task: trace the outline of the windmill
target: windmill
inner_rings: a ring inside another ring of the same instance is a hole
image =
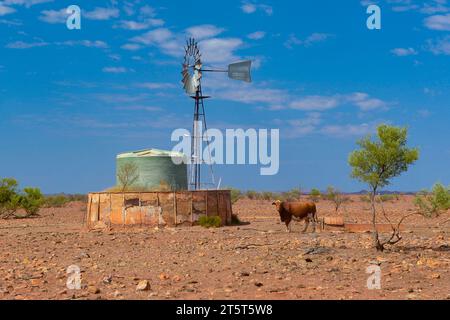
[[[202,187],[201,167],[203,163],[202,156],[203,136],[202,132],[207,132],[207,126],[204,100],[210,98],[209,96],[204,96],[202,92],[201,80],[204,72],[210,72],[227,73],[230,79],[238,80],[247,82],[251,82],[251,61],[245,61],[229,64],[227,70],[209,69],[203,69],[202,58],[198,45],[194,38],[190,38],[186,43],[182,74],[182,81],[185,92],[195,100],[192,139],[191,150],[190,173],[189,183],[191,190],[200,190]],[[212,184],[215,184],[214,179],[214,174],[211,166],[210,168],[211,172]]]

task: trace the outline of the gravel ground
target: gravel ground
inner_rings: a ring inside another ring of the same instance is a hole
[[[415,216],[407,220],[403,241],[383,253],[378,253],[372,248],[371,235],[367,233],[346,233],[338,229],[329,229],[313,233],[301,234],[302,224],[296,223],[291,234],[286,233],[270,201],[240,200],[233,208],[245,225],[215,229],[204,229],[200,227],[169,229],[137,228],[87,232],[83,227],[85,204],[73,202],[64,208],[43,210],[40,217],[33,219],[0,221],[0,299],[245,299],[450,299],[450,234],[449,211],[438,218],[430,219]],[[344,215],[346,221],[362,223],[370,221],[369,205],[357,196],[352,196],[352,202],[346,203],[338,215]],[[415,212],[411,196],[402,196],[400,200],[386,204],[385,209],[395,222],[404,214]],[[366,269],[371,265],[379,265],[381,269],[381,290],[368,290]],[[81,290],[67,290],[67,267],[77,265],[81,272]],[[331,202],[323,201],[318,203],[319,217],[336,216]]]

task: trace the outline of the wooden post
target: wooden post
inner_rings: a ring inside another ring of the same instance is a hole
[[[88,211],[86,219],[87,219],[86,224],[89,230],[90,226],[90,224],[91,210],[92,198],[92,194],[89,194],[89,201],[88,208],[87,212]]]
[[[206,202],[205,200],[206,206],[206,210],[205,213],[207,217],[208,215],[208,191],[205,191],[206,197]]]
[[[173,193],[174,198],[173,201],[174,208],[175,224],[174,222],[175,226],[175,228],[178,224],[177,217],[177,205],[176,196],[176,192]]]
[[[109,230],[111,230],[111,216],[113,208],[112,205],[112,193],[109,193],[110,208],[109,213],[109,217],[108,221],[109,219],[108,225],[109,223]]]
[[[194,224],[193,209],[193,201],[194,193],[192,192],[189,194],[191,195],[190,198],[190,206],[191,222],[191,226],[195,225]]]
[[[101,194],[98,194],[98,198],[97,213],[97,222],[101,221],[100,220],[100,211],[101,207],[100,209],[101,199]]]
[[[160,202],[159,193],[157,193],[157,208],[159,208],[158,217],[158,229],[160,226],[161,217],[162,213],[161,206]]]
[[[122,223],[124,226],[126,222],[126,218],[125,209],[126,211],[125,204],[125,194],[123,191],[122,195],[123,199],[122,208]]]
[[[220,219],[223,220],[220,212],[219,199],[219,192],[220,191],[216,190],[216,203],[217,215],[222,218]],[[222,225],[225,225],[225,223],[226,222],[222,221]]]

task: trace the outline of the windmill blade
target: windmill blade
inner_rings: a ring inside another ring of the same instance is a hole
[[[228,74],[229,78],[236,80],[244,81],[249,83],[252,82],[251,75],[251,68],[252,60],[247,60],[249,61],[245,61],[231,64],[228,67]]]

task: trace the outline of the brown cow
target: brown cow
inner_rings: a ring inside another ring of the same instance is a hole
[[[272,204],[276,207],[280,215],[282,222],[285,222],[287,228],[287,232],[291,232],[290,224],[292,220],[300,221],[305,220],[306,222],[305,229],[301,232],[305,233],[311,221],[313,224],[314,233],[316,229],[317,215],[317,211],[315,203],[311,202],[307,202],[303,203],[299,202],[282,202],[278,200]]]

